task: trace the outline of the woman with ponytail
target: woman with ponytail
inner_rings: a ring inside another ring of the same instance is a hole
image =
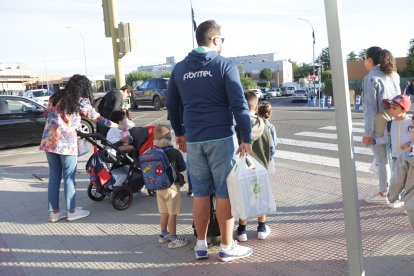
[[[387,50],[375,46],[367,49],[364,61],[365,67],[369,72],[363,81],[363,101],[364,123],[365,127],[364,134],[362,141],[365,146],[371,146],[378,168],[379,188],[379,192],[365,199],[366,203],[388,205],[387,194],[391,174],[387,156],[386,145],[376,145],[374,138],[379,137],[384,135],[384,131],[387,123],[392,118],[388,115],[387,106],[383,102],[384,99],[391,99],[400,94],[400,78],[396,71],[395,60],[391,53]]]

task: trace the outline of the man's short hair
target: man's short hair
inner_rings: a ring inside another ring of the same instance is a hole
[[[113,122],[117,123],[121,121],[125,118],[126,115],[124,111],[120,110],[114,110],[116,111],[112,111],[109,116],[109,119]]]
[[[207,46],[209,43],[212,37],[216,36],[221,34],[220,30],[221,28],[222,27],[213,20],[209,20],[202,23],[197,27],[196,32],[196,38],[198,46]]]

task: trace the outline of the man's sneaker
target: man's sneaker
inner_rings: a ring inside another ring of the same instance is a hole
[[[169,242],[168,244],[168,248],[170,248],[170,249],[182,247],[188,245],[188,243],[187,239],[183,238],[177,238],[174,240]]]
[[[67,212],[59,211],[61,212],[54,214],[56,213],[51,212],[49,217],[48,220],[50,222],[56,222],[62,219],[67,217]]]
[[[233,242],[232,246],[230,250],[224,250],[220,247],[218,256],[221,261],[226,262],[246,257],[252,255],[253,251],[253,249],[245,246],[238,245],[237,241],[233,241]]]
[[[370,197],[365,198],[365,202],[372,204],[385,205],[387,205],[389,203],[387,197],[385,196],[381,196],[381,195],[377,193],[377,194],[369,196]]]
[[[187,195],[191,197],[192,195],[193,197],[193,192],[190,190],[188,190]]]
[[[246,242],[248,240],[247,235],[247,231],[245,230],[242,231],[236,230],[235,237],[236,235],[236,240],[240,242]]]
[[[198,259],[208,258],[208,247],[206,246],[200,246],[196,244],[196,246],[194,248],[195,254],[195,258]]]
[[[86,217],[90,215],[90,211],[81,209],[79,208],[75,208],[75,211],[73,213],[69,212],[67,214],[67,219],[68,221],[72,221],[80,219]]]
[[[393,203],[388,203],[388,207],[391,208],[399,208],[404,207],[404,202],[399,200],[397,200]]]
[[[159,243],[163,243],[170,242],[169,236],[168,235],[162,236],[164,235],[160,235],[159,238]]]
[[[271,230],[269,226],[265,225],[265,228],[258,229],[258,238],[259,240],[263,240],[267,238],[270,235],[271,231]]]

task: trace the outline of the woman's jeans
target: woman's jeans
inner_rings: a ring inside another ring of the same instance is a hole
[[[372,150],[378,166],[379,187],[379,191],[382,192],[386,193],[388,190],[388,186],[390,182],[391,171],[387,156],[388,154],[386,149],[386,145],[372,145]]]
[[[63,155],[52,153],[46,152],[46,156],[48,161],[49,167],[48,199],[49,211],[56,210],[54,211],[60,210],[59,205],[59,196],[60,184],[63,176],[64,188],[64,193],[66,201],[67,210],[75,210],[75,189],[76,185],[75,178],[77,163],[77,156],[67,155]]]

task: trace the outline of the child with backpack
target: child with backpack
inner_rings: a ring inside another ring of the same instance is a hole
[[[258,108],[258,98],[254,91],[248,91],[244,93],[249,107],[250,115],[250,119],[252,127],[252,136],[254,141],[252,145],[252,156],[258,161],[267,169],[271,158],[270,149],[272,145],[274,148],[272,137],[268,127],[261,118],[256,115]],[[261,240],[265,239],[270,235],[271,231],[270,227],[265,224],[266,218],[265,214],[258,217],[257,238]],[[247,241],[247,231],[246,233],[247,220],[243,220],[239,219],[239,225],[236,232],[236,239],[241,242]]]
[[[145,182],[148,189],[157,189],[157,203],[160,214],[160,226],[161,232],[159,238],[159,243],[164,243],[168,242],[168,248],[178,248],[188,245],[187,239],[177,237],[176,230],[176,221],[177,215],[181,213],[181,207],[180,186],[179,179],[176,175],[186,170],[186,164],[180,151],[174,148],[171,142],[171,132],[169,126],[159,125],[155,128],[154,135],[153,148],[148,150],[140,156],[139,160]],[[166,161],[161,160],[165,157]],[[167,155],[162,157],[162,154]]]
[[[277,134],[275,126],[269,121],[272,115],[272,107],[270,103],[268,102],[261,102],[263,103],[259,104],[257,115],[264,121],[267,126],[272,137],[272,139],[273,143],[271,143],[270,148],[271,159],[275,158],[276,152],[275,148],[278,143],[277,140]]]

